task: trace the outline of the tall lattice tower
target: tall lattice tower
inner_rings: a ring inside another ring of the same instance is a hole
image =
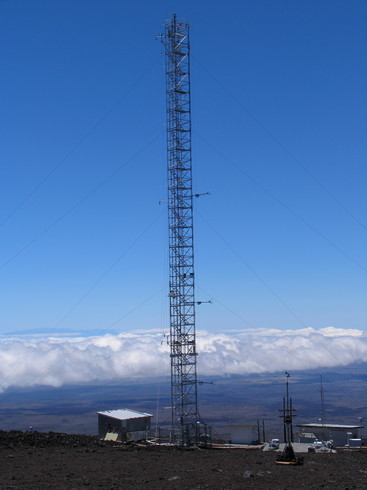
[[[167,21],[162,39],[165,48],[166,68],[167,149],[168,171],[168,213],[169,235],[169,282],[170,314],[170,338],[172,421],[171,440],[178,444],[186,445],[199,442],[200,428],[197,400],[197,362],[195,320],[195,286],[193,232],[192,154],[191,145],[191,117],[189,25],[185,22],[178,20],[175,15]]]

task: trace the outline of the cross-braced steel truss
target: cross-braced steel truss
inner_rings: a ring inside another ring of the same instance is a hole
[[[168,210],[169,232],[169,260],[170,280],[169,284],[170,314],[171,395],[172,399],[172,441],[185,445],[198,441],[199,431],[197,399],[197,378],[195,318],[195,290],[193,232],[193,203],[192,180],[190,77],[190,54],[189,27],[187,23],[178,20],[174,17],[165,23],[165,32],[162,39],[165,47],[166,67],[167,146],[168,164]]]

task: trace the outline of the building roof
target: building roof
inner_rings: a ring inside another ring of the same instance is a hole
[[[104,415],[115,419],[122,420],[141,418],[149,417],[153,417],[153,415],[148,413],[145,413],[127,409],[117,409],[115,410],[109,410],[105,411],[97,412],[98,415]]]
[[[312,433],[311,433],[304,432],[299,434],[300,436],[300,437],[312,439],[316,439],[316,436]]]
[[[357,425],[350,425],[334,424],[330,424],[313,423],[309,424],[297,424],[298,427],[313,428],[321,428],[332,429],[349,430],[361,428],[363,428],[363,426]]]

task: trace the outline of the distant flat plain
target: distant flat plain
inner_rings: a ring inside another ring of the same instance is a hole
[[[152,428],[154,433],[156,427],[170,425],[170,383],[168,378],[148,379],[115,380],[105,384],[93,384],[52,388],[39,386],[32,388],[11,388],[0,395],[0,430],[27,430],[31,427],[35,430],[42,432],[48,431],[97,435],[97,411],[120,408],[128,408],[153,414]],[[198,386],[200,415],[205,422],[212,426],[213,436],[219,439],[229,439],[230,424],[255,424],[264,421],[266,439],[273,437],[281,437],[282,431],[279,409],[282,409],[286,377],[285,373],[267,373],[259,375],[237,376],[227,376],[211,378],[199,378],[200,382]],[[289,392],[294,406],[297,410],[294,424],[318,422],[321,415],[320,374],[323,381],[326,423],[340,423],[358,425],[362,416],[363,423],[367,424],[367,364],[359,364],[339,368],[313,370],[290,373],[289,384]]]

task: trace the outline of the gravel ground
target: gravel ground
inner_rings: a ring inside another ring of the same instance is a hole
[[[135,445],[120,445],[102,442],[93,437],[53,433],[21,432],[0,432],[0,462],[1,478],[0,489],[78,489],[82,488],[125,489],[150,488],[191,489],[245,489],[249,488],[270,489],[322,488],[337,489],[367,489],[367,451],[341,452],[334,454],[304,454],[304,464],[300,466],[275,465],[276,453],[241,449],[188,449],[157,447],[147,447]]]

